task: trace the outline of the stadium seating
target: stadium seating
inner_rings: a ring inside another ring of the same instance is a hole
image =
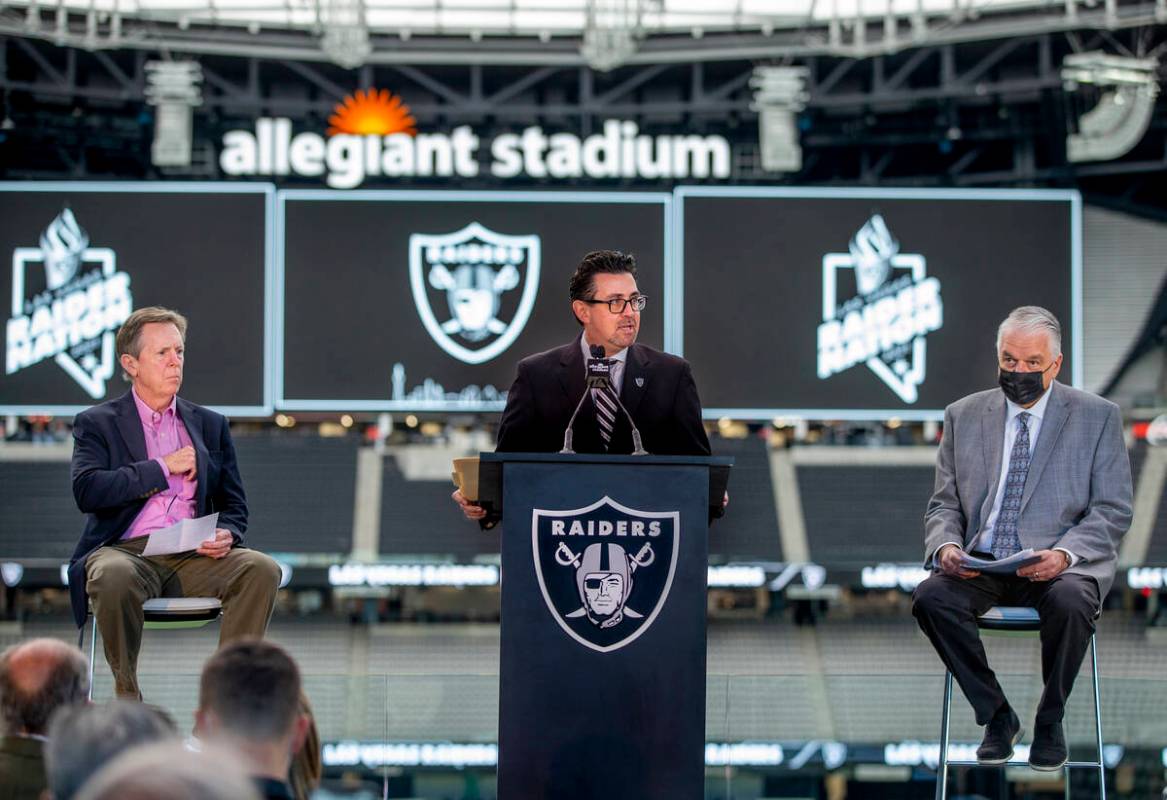
[[[933,487],[934,471],[930,466],[839,466],[800,465],[797,473],[811,558],[815,563],[845,567],[856,567],[884,562],[913,563],[922,558],[923,515]]]
[[[273,553],[330,554],[345,556],[351,551],[357,462],[359,439],[288,436],[237,436],[236,441],[237,458],[249,505],[248,545]]]

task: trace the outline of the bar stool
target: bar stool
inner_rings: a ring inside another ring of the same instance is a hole
[[[1031,635],[1040,633],[1040,616],[1036,608],[997,606],[991,608],[977,619],[977,628],[991,634],[1006,635]],[[1070,768],[1097,769],[1099,781],[1099,799],[1105,800],[1106,796],[1100,702],[1100,694],[1095,635],[1091,634],[1090,642],[1097,759],[1093,761],[1067,761],[1064,767],[1065,773],[1064,796],[1070,799]],[[984,766],[975,761],[948,760],[950,709],[952,697],[953,675],[946,670],[936,794],[936,800],[947,800],[948,767],[952,766],[971,767]],[[995,767],[1025,765],[1025,762],[1011,761],[1004,765],[990,765]]]
[[[148,630],[167,630],[200,628],[220,618],[222,611],[221,601],[217,598],[209,597],[181,597],[177,598],[153,598],[143,602],[144,628]],[[91,628],[88,675],[89,683],[89,699],[92,700],[95,651],[97,632],[96,618],[90,612]],[[78,648],[83,649],[83,643],[85,630],[83,626],[79,633]]]

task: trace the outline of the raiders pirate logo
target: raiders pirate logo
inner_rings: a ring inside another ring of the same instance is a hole
[[[534,509],[532,521],[532,543],[536,574],[546,605],[562,629],[580,644],[600,652],[611,652],[632,642],[649,628],[666,602],[676,568],[680,530],[678,512],[649,512],[628,508],[606,496],[588,507],[561,511]]]
[[[499,355],[511,345],[527,323],[537,295],[541,263],[541,244],[538,235],[518,236],[498,234],[475,222],[460,230],[446,235],[412,234],[409,241],[410,283],[416,307],[426,329],[437,344],[447,353],[465,363],[481,364]]]

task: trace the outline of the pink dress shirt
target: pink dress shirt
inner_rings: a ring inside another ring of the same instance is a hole
[[[159,463],[168,482],[168,488],[150,497],[137,517],[123,536],[122,540],[139,537],[170,526],[182,519],[194,518],[195,513],[195,497],[198,480],[188,480],[182,475],[170,474],[164,460],[165,455],[193,444],[186,428],[176,413],[176,399],[161,413],[154,411],[141,400],[133,389],[132,394],[143,427],[148,457]]]

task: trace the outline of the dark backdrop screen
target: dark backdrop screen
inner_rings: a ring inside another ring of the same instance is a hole
[[[956,399],[996,384],[995,336],[998,323],[1016,306],[1032,304],[1048,308],[1062,321],[1064,362],[1060,379],[1069,384],[1076,353],[1072,349],[1072,239],[1076,209],[1067,192],[1043,200],[902,198],[692,196],[683,194],[684,356],[692,363],[707,414],[763,417],[789,412],[819,411],[818,416],[862,416],[874,410],[906,416],[932,416]]]
[[[568,280],[583,255],[595,249],[618,249],[636,255],[640,290],[650,298],[638,340],[660,349],[663,339],[663,298],[667,204],[662,196],[651,202],[552,199],[529,195],[518,201],[502,194],[463,200],[432,194],[363,193],[354,197],[290,192],[283,196],[283,407],[295,410],[500,410],[520,358],[567,343],[581,332],[570,311]]]
[[[155,305],[175,308],[190,321],[182,396],[194,402],[242,414],[267,414],[265,341],[268,186],[206,189],[205,185],[71,185],[30,192],[27,185],[7,184],[0,193],[0,251],[13,269],[0,283],[0,298],[6,322],[3,333],[6,368],[0,379],[0,413],[44,412],[69,414],[127,391],[112,351],[113,334],[130,310]]]

